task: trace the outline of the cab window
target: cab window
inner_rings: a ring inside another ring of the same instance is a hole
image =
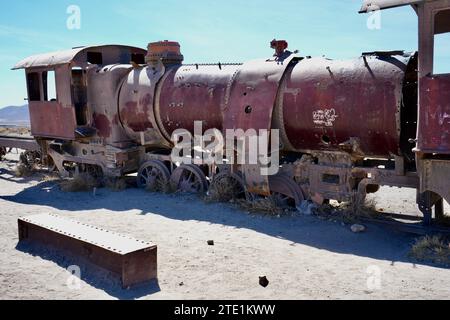
[[[34,72],[27,74],[27,79],[28,95],[29,101],[41,101],[40,83],[40,73]]]
[[[53,101],[51,102],[57,101],[56,88],[56,83],[55,72],[53,71],[45,71],[47,72],[42,72],[42,78],[44,97],[44,101]]]

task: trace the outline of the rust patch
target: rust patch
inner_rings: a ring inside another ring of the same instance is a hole
[[[128,127],[135,132],[143,132],[149,129],[154,128],[148,118],[148,105],[151,104],[151,95],[147,94],[141,101],[145,111],[141,112],[138,109],[138,103],[133,101],[127,102],[124,109],[122,110],[120,115],[123,122]]]
[[[142,105],[143,109],[147,115],[147,113],[148,107],[150,106],[152,102],[152,98],[151,94],[146,94],[140,101],[140,105]]]
[[[402,83],[404,76],[404,65],[408,62],[408,58],[391,57],[388,61],[367,58],[367,65],[363,63],[361,59],[342,61],[331,61],[324,59],[307,59],[296,65],[286,73],[277,105],[279,116],[277,126],[284,130],[291,149],[296,151],[309,150],[340,151],[345,143],[357,136],[360,140],[359,153],[363,153],[369,156],[376,156],[385,157],[391,154],[399,154],[400,144],[400,115],[399,106],[403,88]],[[392,63],[399,60],[402,64],[402,68],[393,68]]]
[[[93,118],[95,129],[96,127],[98,131],[98,135],[103,138],[106,138],[111,136],[111,123],[106,115],[93,113]]]
[[[70,107],[63,107],[60,103],[54,102],[40,102],[31,101],[29,104],[30,119],[31,125],[31,132],[33,136],[40,137],[51,137],[68,139],[70,140],[75,139],[75,129],[76,123],[74,109]]]
[[[434,153],[450,154],[450,76],[446,75],[441,75],[432,77],[422,77],[420,87],[421,97],[419,113],[419,134],[418,149],[423,152]]]
[[[112,120],[113,125],[117,125],[116,126],[120,124],[120,120],[118,114],[115,114],[113,118],[113,122]]]

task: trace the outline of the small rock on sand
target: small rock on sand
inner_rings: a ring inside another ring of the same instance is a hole
[[[262,287],[266,288],[269,284],[269,281],[266,276],[262,276],[264,277],[259,277],[259,283]]]

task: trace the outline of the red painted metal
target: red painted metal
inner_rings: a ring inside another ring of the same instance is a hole
[[[156,87],[158,82],[161,78],[165,70],[161,63],[153,67],[135,68],[126,76],[120,88],[118,114],[118,119],[130,138],[144,145],[160,145],[165,143],[164,139],[160,133],[155,119],[154,108],[154,103]]]
[[[157,121],[161,130],[166,138],[169,140],[174,130],[182,128],[194,133],[194,121],[202,121],[204,131],[213,128],[220,130],[222,129],[223,110],[225,109],[229,92],[228,91],[233,76],[238,69],[238,65],[227,65],[186,65],[173,68],[167,71],[159,86],[155,106],[155,112]]]
[[[320,150],[329,151],[338,151],[353,138],[360,140],[360,148],[364,155],[384,158],[401,153],[400,146],[401,112],[409,112],[407,108],[417,108],[416,104],[402,108],[402,92],[406,68],[411,56],[380,57],[376,56],[366,56],[358,59],[345,61],[335,61],[323,58],[305,59],[288,70],[281,86],[275,122],[281,129],[286,149],[293,151]]]
[[[229,100],[226,106],[226,111],[224,114],[224,129],[241,129],[245,130],[252,129],[258,130],[263,129],[270,130],[273,110],[281,79],[291,61],[297,57],[290,55],[285,59],[256,60],[245,63],[240,67],[234,78]]]
[[[421,87],[419,119],[419,126],[418,143],[417,147],[418,151],[425,153],[429,153],[450,154],[450,75],[445,75],[427,76],[422,78],[420,83]]]
[[[277,57],[273,59],[251,61],[243,64],[234,77],[229,100],[224,113],[223,129],[241,129],[245,131],[255,130],[258,135],[260,130],[270,130],[275,103],[281,80],[286,70],[292,61],[298,58],[294,55],[286,52],[283,56]],[[262,176],[259,165],[248,165],[243,167],[244,175],[248,188],[249,192],[265,195],[270,195],[269,181],[267,176]]]
[[[31,101],[29,104],[30,119],[31,125],[31,134],[36,137],[57,138],[72,140],[75,140],[75,132],[76,122],[74,108],[70,107],[64,107],[57,102],[53,102]]]

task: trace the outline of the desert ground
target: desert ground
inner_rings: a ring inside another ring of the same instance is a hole
[[[208,204],[194,195],[167,195],[150,193],[144,190],[132,189],[116,192],[106,189],[82,193],[66,193],[60,190],[57,181],[43,181],[43,175],[37,174],[28,178],[16,178],[13,171],[18,155],[11,154],[0,165],[0,206],[2,218],[0,222],[0,299],[218,299],[222,300],[253,299],[450,299],[450,269],[441,266],[413,261],[408,253],[417,236],[368,224],[364,233],[353,233],[349,226],[337,220],[325,220],[299,213],[278,218],[248,213],[228,204]],[[117,278],[103,270],[55,251],[30,244],[18,244],[17,218],[40,213],[53,213],[158,244],[158,282],[123,291]],[[416,213],[414,190],[404,189],[384,189],[374,197],[378,208],[388,212]],[[78,264],[82,270],[79,286],[68,285],[69,273],[67,267]],[[259,276],[266,276],[270,282],[265,289],[259,285]],[[214,240],[215,246],[208,246],[207,240]],[[448,205],[445,212],[450,213]]]
[[[5,125],[6,126],[2,126],[2,124],[0,121],[0,135],[4,135],[21,136],[30,136],[30,129],[26,127],[13,127]]]

